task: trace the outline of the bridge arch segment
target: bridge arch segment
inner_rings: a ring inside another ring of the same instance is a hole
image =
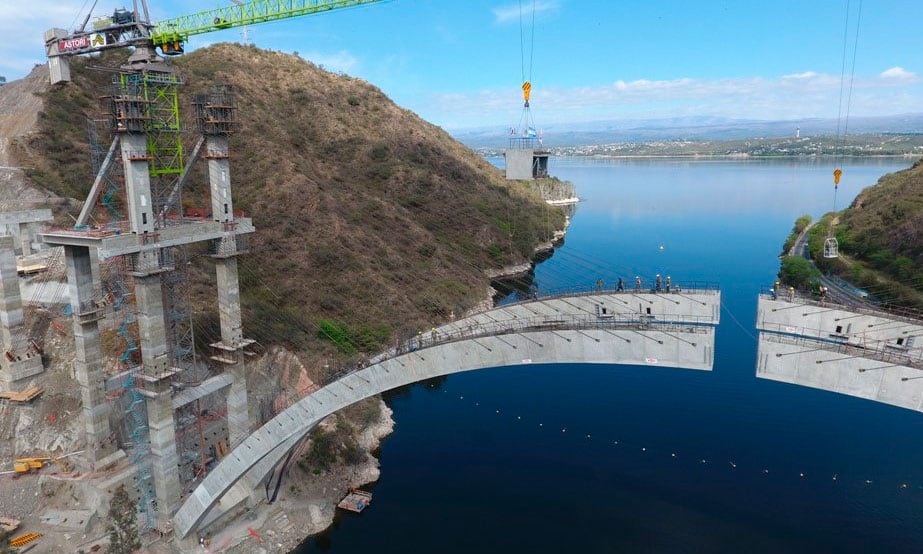
[[[552,363],[646,365],[711,370],[714,354],[714,333],[720,313],[720,294],[714,289],[671,294],[595,293],[557,297],[500,307],[449,324],[419,336],[404,349],[382,354],[369,366],[347,374],[300,400],[257,429],[220,462],[189,496],[174,517],[174,530],[182,538],[198,527],[227,492],[240,483],[252,488],[276,463],[325,417],[351,404],[380,393],[426,379],[484,368]]]

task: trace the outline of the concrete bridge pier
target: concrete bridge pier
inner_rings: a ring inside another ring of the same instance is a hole
[[[150,440],[150,461],[154,483],[159,517],[164,520],[169,518],[178,502],[181,489],[177,472],[178,461],[171,381],[178,370],[170,366],[171,358],[168,351],[161,276],[162,268],[154,266],[149,274],[135,273],[135,292],[143,371],[141,378],[145,386],[140,392],[145,396]]]
[[[29,210],[0,213],[0,226],[5,228],[6,233],[13,236],[22,256],[30,256],[33,252],[33,246],[32,241],[34,236],[33,227],[39,225],[52,221],[53,219],[50,209],[38,209],[34,210]]]
[[[221,341],[211,345],[216,353],[211,359],[225,365],[232,379],[227,398],[227,415],[229,444],[233,447],[243,441],[250,431],[250,422],[247,387],[247,377],[244,358],[245,349],[255,341],[243,338],[237,256],[246,251],[243,236],[239,241],[233,232],[235,221],[229,159],[229,143],[228,136],[233,124],[233,108],[229,98],[218,92],[209,102],[202,101],[199,109],[211,121],[220,123],[203,124],[206,143],[207,171],[209,179],[212,218],[222,223],[228,232],[221,238],[213,242],[211,258],[215,259]]]
[[[109,420],[110,407],[105,397],[104,372],[98,321],[103,317],[102,311],[97,305],[96,285],[93,276],[90,248],[79,246],[64,246],[69,295],[73,312],[72,320],[76,351],[74,363],[76,378],[81,391],[83,416],[86,434],[86,448],[83,457],[88,463],[93,464],[102,460],[114,453],[116,449],[110,433]]]
[[[39,374],[43,371],[41,356],[29,339],[24,324],[22,303],[14,249],[13,236],[0,236],[0,340],[2,351],[0,357],[0,386],[5,390],[21,390],[25,387],[29,378]]]

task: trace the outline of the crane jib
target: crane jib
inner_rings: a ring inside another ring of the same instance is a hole
[[[156,24],[151,34],[151,41],[156,46],[172,45],[183,42],[191,36],[225,29],[285,19],[378,2],[383,0],[257,0],[236,5],[223,7],[165,20]]]

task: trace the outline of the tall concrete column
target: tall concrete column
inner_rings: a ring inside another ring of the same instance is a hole
[[[76,246],[65,246],[65,259],[69,296],[73,310],[73,327],[76,349],[74,364],[76,377],[81,393],[83,415],[86,427],[86,447],[84,457],[91,462],[95,462],[115,452],[114,442],[110,439],[109,416],[110,409],[105,397],[105,384],[98,323],[101,315],[95,304],[96,297],[91,268],[91,259],[89,248]]]
[[[252,341],[243,340],[237,260],[237,246],[235,236],[230,232],[216,243],[216,270],[221,338],[222,361],[229,364],[227,370],[232,376],[232,382],[227,397],[229,441],[230,445],[236,445],[248,435],[250,423],[246,375],[243,348]],[[208,168],[212,214],[214,220],[230,224],[234,221],[234,213],[228,155],[229,149],[227,135],[207,135],[206,140],[206,149],[209,153]]]
[[[98,250],[94,248],[89,249],[90,255],[92,276],[95,288],[95,292],[98,297],[102,297],[102,279],[100,269],[100,263]]]
[[[120,138],[120,142],[123,165],[125,169],[125,183],[129,221],[132,232],[139,234],[151,232],[155,230],[154,222],[153,203],[151,192],[149,168],[149,162],[147,156],[147,140],[144,134],[136,133],[123,133]]]
[[[159,272],[151,275],[135,277],[135,286],[136,308],[143,368],[145,376],[160,377],[170,368],[170,362],[167,344],[166,328],[162,284]]]
[[[170,384],[168,380],[160,380],[147,385],[146,392],[151,394],[146,398],[151,456],[151,469],[154,482],[159,515],[163,519],[171,517],[178,505],[181,489],[179,481],[178,462],[173,404]]]
[[[32,254],[31,247],[31,234],[28,223],[21,223],[19,226],[19,234],[21,245],[22,256],[28,256]]]
[[[0,386],[5,390],[20,390],[26,386],[26,379],[42,372],[43,368],[40,354],[28,339],[24,326],[23,310],[20,291],[13,236],[0,236],[0,342]]]
[[[146,403],[151,452],[150,460],[158,505],[163,516],[168,518],[178,501],[180,489],[178,473],[174,415],[172,406],[171,383],[172,371],[166,333],[160,254],[159,250],[148,250],[134,256],[136,307],[144,378],[148,395]],[[141,235],[155,232],[155,215],[151,190],[146,135],[135,132],[121,134],[120,145],[125,174],[125,184],[131,232]]]
[[[228,155],[229,151],[228,137],[224,135],[208,135],[206,139],[206,150],[209,154],[208,165],[208,173],[210,185],[210,192],[213,220],[227,222],[233,221],[233,202],[231,190],[231,179]]]
[[[176,446],[174,413],[172,404],[171,383],[172,371],[167,343],[162,284],[159,272],[148,276],[136,276],[135,281],[136,306],[143,370],[146,392],[151,393],[146,402],[150,440],[150,459],[157,501],[161,513],[165,517],[171,514],[179,499],[180,486],[177,465],[178,456]]]
[[[236,257],[232,257],[216,259],[216,268],[218,288],[219,310],[222,344],[228,347],[227,354],[234,363],[229,365],[227,371],[231,374],[232,379],[227,398],[227,418],[230,444],[235,445],[242,441],[249,433],[250,428],[247,382],[243,351],[245,344],[242,335],[242,328],[240,308],[239,286]]]
[[[0,287],[3,287],[0,291],[0,338],[4,352],[14,350],[14,331],[22,326],[23,315],[13,237],[9,235],[1,235],[0,240]]]

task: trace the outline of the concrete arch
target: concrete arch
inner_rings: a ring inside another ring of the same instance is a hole
[[[715,289],[674,294],[594,293],[530,301],[486,311],[421,334],[411,346],[415,351],[385,353],[367,367],[348,374],[300,400],[255,431],[217,465],[186,500],[174,517],[174,529],[181,538],[200,526],[212,508],[233,488],[238,498],[259,481],[294,445],[325,417],[353,403],[385,391],[430,378],[483,368],[550,363],[572,363],[646,365],[711,370],[714,355],[714,331],[720,313],[720,295]],[[252,476],[244,487],[236,486],[249,472]]]

